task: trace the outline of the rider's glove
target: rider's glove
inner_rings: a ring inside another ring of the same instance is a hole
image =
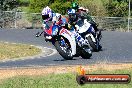
[[[68,29],[70,30],[72,26],[68,23]]]

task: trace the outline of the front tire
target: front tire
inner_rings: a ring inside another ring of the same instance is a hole
[[[55,40],[55,44],[54,44],[56,48],[59,53],[64,59],[69,60],[73,59],[73,56],[71,54],[70,49],[67,49],[67,52],[63,50],[60,43],[60,39],[59,38],[56,42]],[[64,40],[65,40],[65,39],[64,38]],[[67,42],[67,41],[66,40],[66,42]],[[68,41],[68,43],[69,43],[69,42]]]
[[[84,48],[81,53],[81,57],[84,59],[90,59],[90,58],[92,55],[92,53],[90,49],[87,50],[87,52]]]
[[[93,51],[97,51],[96,52],[100,51],[102,47],[98,44],[95,42],[93,42],[91,36],[88,36],[87,39],[88,40],[90,45],[93,49]]]

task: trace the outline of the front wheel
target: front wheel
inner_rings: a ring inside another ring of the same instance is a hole
[[[60,39],[59,37],[57,41],[55,41],[55,44],[54,44],[56,48],[59,53],[64,59],[69,60],[73,59],[73,57],[70,43],[69,42],[66,38],[62,37],[60,37]]]
[[[88,35],[87,39],[90,45],[93,49],[93,50],[97,52],[101,50],[102,46],[101,48],[101,45],[99,45],[99,41],[96,40],[96,42],[93,41],[90,35],[89,37]]]
[[[90,59],[90,58],[92,55],[92,53],[90,49],[89,48],[87,49],[83,49],[81,53],[81,57],[84,59]]]

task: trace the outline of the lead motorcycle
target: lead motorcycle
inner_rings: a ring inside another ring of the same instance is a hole
[[[75,35],[69,30],[67,30],[65,26],[66,22],[65,18],[62,19],[64,20],[60,20],[63,22],[58,22],[62,24],[61,25],[59,24],[55,24],[46,29],[41,33],[37,33],[36,36],[37,37],[41,35],[43,32],[44,34],[45,40],[52,43],[55,47],[56,49],[63,58],[67,60],[73,59],[73,57],[78,57],[80,56],[85,59],[89,59],[92,55],[92,53],[89,47],[88,46],[86,47],[81,47],[79,46],[79,42],[77,42],[77,38],[75,38]]]

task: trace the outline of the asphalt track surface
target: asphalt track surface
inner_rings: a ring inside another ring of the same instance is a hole
[[[30,67],[43,66],[60,65],[86,65],[100,63],[131,63],[132,61],[132,32],[123,32],[107,31],[103,31],[102,34],[103,35],[101,43],[103,47],[102,51],[98,52],[93,52],[92,57],[89,59],[83,59],[80,57],[74,57],[74,59],[72,60],[64,60],[58,53],[54,55],[46,57],[35,58],[33,59],[18,60],[14,61],[0,62],[0,68],[18,67]],[[35,37],[35,35],[38,31],[42,31],[41,30],[27,29],[28,30],[23,29],[19,30],[13,29],[1,29],[0,32],[0,41],[15,43],[19,43],[30,44],[45,47],[53,48],[55,47],[51,44],[47,42],[45,42],[43,36],[38,38]]]

